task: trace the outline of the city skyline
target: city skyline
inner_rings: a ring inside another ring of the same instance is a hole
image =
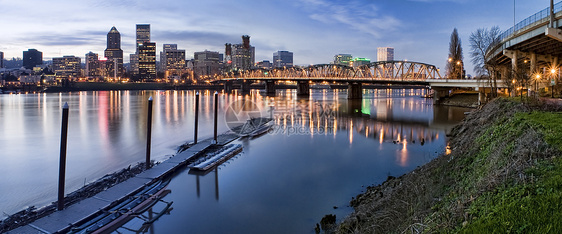
[[[2,29],[11,32],[0,34],[0,51],[4,52],[4,58],[21,57],[23,51],[33,48],[43,52],[45,60],[66,55],[72,55],[80,57],[90,51],[101,54],[105,48],[107,31],[114,26],[121,32],[125,61],[129,61],[128,55],[136,51],[135,24],[151,24],[151,41],[156,42],[159,49],[162,44],[178,44],[178,48],[185,49],[189,60],[196,51],[223,51],[224,43],[239,41],[239,37],[246,34],[252,36],[252,45],[256,47],[256,61],[269,60],[273,52],[283,50],[295,52],[294,65],[318,64],[330,62],[336,54],[351,54],[355,57],[363,57],[376,61],[376,47],[395,47],[395,59],[425,62],[444,69],[448,52],[449,37],[454,27],[458,29],[464,50],[465,63],[468,73],[474,73],[470,62],[468,36],[478,28],[498,25],[503,32],[514,24],[513,1],[423,0],[385,1],[377,2],[362,0],[344,2],[321,0],[272,1],[268,2],[247,0],[235,2],[212,1],[198,2],[165,1],[161,4],[148,4],[144,1],[114,3],[109,1],[86,2],[56,1],[46,6],[36,1],[17,2],[0,0],[0,8],[7,9],[0,17]],[[516,1],[515,18],[517,22],[547,7],[549,1],[538,2]]]

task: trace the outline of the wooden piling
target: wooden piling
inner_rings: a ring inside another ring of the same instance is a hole
[[[145,164],[146,169],[149,169],[150,168],[150,164],[151,158],[150,160],[151,140],[151,131],[152,123],[153,99],[151,95],[148,100],[148,107],[147,126],[147,134],[146,153],[146,162],[145,160],[146,166]]]
[[[59,211],[64,209],[64,201],[65,179],[66,160],[67,140],[68,125],[69,113],[69,107],[66,102],[63,107],[62,125],[61,132],[60,158],[59,169],[58,195],[58,199],[57,208]]]

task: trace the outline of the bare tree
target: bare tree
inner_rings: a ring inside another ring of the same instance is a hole
[[[459,37],[458,32],[456,28],[452,31],[449,47],[449,54],[447,66],[447,73],[448,77],[454,79],[458,79],[462,78],[464,64],[463,63],[462,47],[460,38]]]
[[[492,95],[495,96],[497,93],[497,79],[499,70],[496,62],[492,60],[487,61],[486,58],[487,53],[501,42],[500,37],[501,32],[499,26],[495,26],[490,29],[484,28],[480,28],[478,29],[470,35],[469,39],[471,50],[471,60],[474,66],[474,71],[480,76],[488,76],[488,81],[493,88]]]

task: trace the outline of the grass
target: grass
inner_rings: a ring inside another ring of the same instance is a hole
[[[501,232],[530,233],[562,233],[562,165],[559,159],[552,164],[544,163],[534,169],[535,173],[540,171],[542,173],[535,174],[540,178],[532,184],[521,184],[513,186],[504,186],[493,192],[488,192],[475,201],[471,206],[469,212],[475,216],[475,220],[460,230],[464,233]]]
[[[469,205],[468,213],[472,219],[462,227],[457,229],[462,233],[501,232],[518,233],[562,233],[562,161],[557,154],[550,157],[538,158],[533,161],[530,167],[526,168],[523,173],[527,180],[519,180],[507,179],[490,191],[480,194],[476,200]],[[501,152],[501,157],[494,157],[492,152],[502,140],[512,140],[521,138],[523,134],[533,130],[538,132],[550,147],[562,150],[562,113],[557,113],[533,111],[529,113],[518,113],[512,118],[506,121],[500,121],[478,138],[475,142],[482,147],[474,162],[482,165],[472,167],[476,170],[465,180],[477,182],[467,184],[468,187],[478,187],[483,180],[496,170],[506,167],[513,162],[509,157],[515,153],[516,149],[515,141],[511,141]],[[503,158],[495,162],[492,158]]]

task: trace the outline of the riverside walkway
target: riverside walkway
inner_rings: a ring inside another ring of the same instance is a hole
[[[146,186],[164,178],[171,176],[175,171],[187,164],[189,160],[193,158],[206,149],[213,145],[213,138],[201,141],[187,149],[141,173],[94,196],[83,200],[67,207],[61,211],[56,211],[51,214],[26,225],[7,232],[8,233],[49,233],[66,232],[72,225],[95,215],[101,210],[108,208],[117,201],[124,200],[131,195],[141,190]],[[224,145],[238,138],[237,134],[227,132],[217,137],[218,145]]]

